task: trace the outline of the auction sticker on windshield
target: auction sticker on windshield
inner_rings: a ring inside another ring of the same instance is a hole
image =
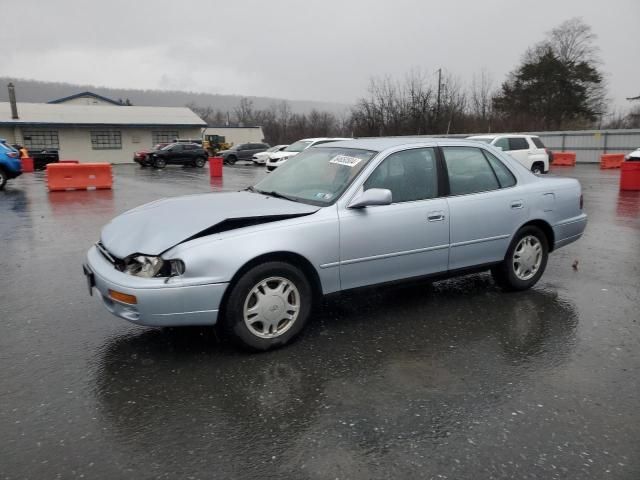
[[[354,167],[363,160],[360,158],[343,155],[338,155],[334,157],[328,162],[331,163],[350,167]]]

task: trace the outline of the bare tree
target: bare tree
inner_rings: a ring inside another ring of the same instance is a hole
[[[493,80],[490,74],[483,68],[479,75],[474,74],[472,80],[471,88],[469,96],[470,98],[470,113],[475,117],[478,122],[479,131],[491,132],[492,103],[494,94],[494,89]]]

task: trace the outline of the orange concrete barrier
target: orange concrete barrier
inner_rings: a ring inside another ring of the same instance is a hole
[[[554,152],[553,157],[552,166],[574,166],[576,163],[576,152]]]
[[[21,160],[22,173],[29,173],[34,172],[35,168],[34,167],[34,159],[29,157],[22,157]]]
[[[108,189],[112,188],[113,181],[111,164],[105,163],[85,163],[81,164],[59,163],[47,164],[47,183],[49,191],[81,190],[94,189]]]
[[[640,161],[624,161],[621,165],[620,186],[620,190],[627,191],[640,191]]]
[[[600,157],[600,169],[607,169],[620,168],[624,161],[625,153],[619,154],[602,154]]]

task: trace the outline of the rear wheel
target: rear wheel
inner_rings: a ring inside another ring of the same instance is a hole
[[[162,158],[155,158],[153,162],[153,166],[156,168],[161,169],[166,167],[166,161]]]
[[[507,290],[525,290],[536,284],[542,275],[546,267],[548,256],[548,243],[545,235],[537,226],[527,226],[520,229],[515,236],[502,263],[492,269],[492,274],[497,284]]]
[[[4,189],[5,186],[7,182],[8,178],[5,172],[0,167],[0,190]]]
[[[206,160],[202,157],[197,157],[194,162],[195,166],[199,168],[203,168],[205,166]]]
[[[536,162],[532,165],[531,169],[532,173],[537,174],[543,174],[544,172],[544,163],[542,162]]]
[[[312,311],[313,297],[311,285],[305,276],[299,269],[288,263],[274,261],[258,265],[245,273],[233,286],[225,306],[221,326],[240,346],[254,350],[263,351],[283,346],[291,341],[303,328],[307,322]]]

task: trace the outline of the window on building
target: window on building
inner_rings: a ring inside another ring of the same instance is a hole
[[[156,131],[152,131],[152,144],[155,145],[161,143],[171,143],[180,137],[179,136],[178,131],[158,130]]]
[[[46,150],[53,149],[58,150],[59,148],[58,130],[40,130],[24,129],[23,132],[24,145],[31,150]]]
[[[118,130],[91,130],[91,142],[93,150],[118,149],[122,149],[121,132]]]

